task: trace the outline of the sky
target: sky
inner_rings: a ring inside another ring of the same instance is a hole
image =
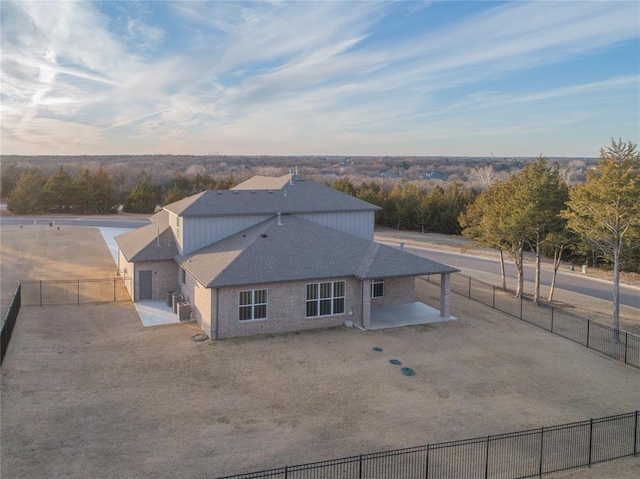
[[[194,2],[180,1],[38,2],[1,0],[0,122],[2,154],[47,155],[133,154],[245,155],[538,156],[596,157],[615,137],[638,143],[640,135],[640,1],[468,1],[322,1]]]

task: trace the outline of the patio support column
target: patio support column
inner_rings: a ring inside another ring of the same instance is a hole
[[[367,279],[362,281],[362,328],[366,330],[370,328],[371,314],[371,307],[370,286],[371,280]]]
[[[441,273],[441,284],[440,307],[440,316],[446,318],[450,317],[450,306],[451,288],[450,283],[451,273],[447,272],[448,273]]]

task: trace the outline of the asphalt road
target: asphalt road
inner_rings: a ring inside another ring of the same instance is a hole
[[[472,271],[478,271],[493,274],[500,275],[500,263],[498,259],[473,256],[468,253],[464,254],[419,248],[405,247],[405,251],[445,264],[461,269],[465,269],[473,277]],[[580,275],[581,267],[577,266],[575,272],[559,270],[556,281],[556,288],[574,292],[609,301],[612,301],[612,283]],[[640,289],[630,286],[620,285],[620,304],[640,308]],[[524,268],[525,280],[525,292],[527,292],[527,282],[532,289],[535,268],[533,264],[525,264]],[[515,280],[516,274],[515,266],[505,258],[505,268],[508,282],[511,278],[512,285]],[[550,268],[543,268],[541,272],[541,285],[550,286],[552,273]]]
[[[149,221],[144,221],[133,219],[109,219],[87,218],[66,218],[54,217],[50,218],[42,217],[13,217],[0,217],[0,225],[47,225],[50,223],[57,226],[74,226],[97,227],[122,228],[137,228],[149,224]]]
[[[467,271],[473,277],[473,271],[483,272],[500,275],[500,262],[496,259],[474,256],[470,253],[464,254],[419,248],[405,247],[405,250],[414,254]],[[0,225],[47,225],[51,223],[57,226],[74,226],[124,228],[136,228],[149,224],[149,222],[133,219],[64,218],[55,217],[51,218],[13,217],[0,217]],[[576,272],[559,271],[556,283],[556,288],[574,292],[609,301],[612,299],[612,283],[580,275],[580,267],[576,267]],[[630,286],[620,285],[620,304],[640,309],[640,289]],[[531,283],[534,276],[534,265],[525,263],[525,292],[527,292],[527,282]],[[507,260],[505,265],[508,281],[514,282],[516,276],[514,265]],[[541,275],[541,284],[549,287],[551,280],[551,272],[549,268],[543,268]]]

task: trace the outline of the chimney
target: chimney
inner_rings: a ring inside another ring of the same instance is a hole
[[[290,170],[290,175],[289,184],[291,185],[295,184],[293,182],[293,174],[291,168]]]
[[[280,226],[284,225],[283,224],[281,220],[281,214],[279,211],[277,214],[278,221],[277,225]]]

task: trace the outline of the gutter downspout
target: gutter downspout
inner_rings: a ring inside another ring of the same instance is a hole
[[[215,322],[215,338],[217,341],[218,337],[218,323],[219,317],[218,319],[219,313],[219,288],[216,288],[216,301]]]
[[[363,330],[365,330],[364,323],[364,289],[365,291],[364,279],[362,279],[361,282],[361,325]]]

